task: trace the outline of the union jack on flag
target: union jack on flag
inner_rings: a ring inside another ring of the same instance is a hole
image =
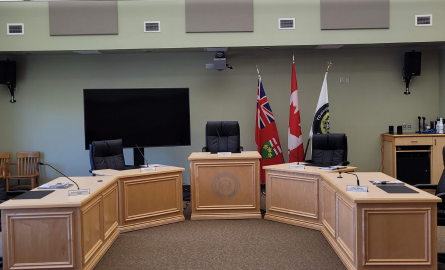
[[[272,111],[267,99],[263,86],[262,81],[260,75],[259,78],[258,83],[257,104],[257,111],[258,115],[257,116],[258,122],[257,124],[260,129],[262,129],[275,121],[274,118]]]

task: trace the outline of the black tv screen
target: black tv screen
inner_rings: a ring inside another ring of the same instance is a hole
[[[172,146],[179,146],[190,145],[190,123],[189,88],[159,88],[157,89],[84,89],[84,116],[85,138],[85,149],[89,149],[89,144],[94,141],[122,139],[124,148],[135,148],[136,143],[139,147]]]

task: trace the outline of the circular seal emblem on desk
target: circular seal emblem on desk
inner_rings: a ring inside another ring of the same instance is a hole
[[[237,193],[239,189],[239,182],[237,178],[231,174],[229,173],[220,173],[213,179],[212,188],[214,194],[223,199],[229,199],[235,196]]]

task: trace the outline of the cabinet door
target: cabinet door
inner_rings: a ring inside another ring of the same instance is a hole
[[[444,169],[444,164],[442,150],[445,145],[445,137],[433,137],[433,143],[432,160],[431,164],[432,168],[431,182],[432,184],[436,184],[438,183]]]

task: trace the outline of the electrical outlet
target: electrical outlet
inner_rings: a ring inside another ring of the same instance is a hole
[[[342,77],[340,77],[340,83],[343,84],[344,82],[344,78]]]
[[[345,78],[345,83],[348,84],[350,83],[350,78],[348,77]]]
[[[403,123],[402,128],[403,126],[403,130],[406,130],[407,126],[406,123]]]
[[[408,130],[411,130],[412,126],[412,124],[410,122],[407,126]]]

